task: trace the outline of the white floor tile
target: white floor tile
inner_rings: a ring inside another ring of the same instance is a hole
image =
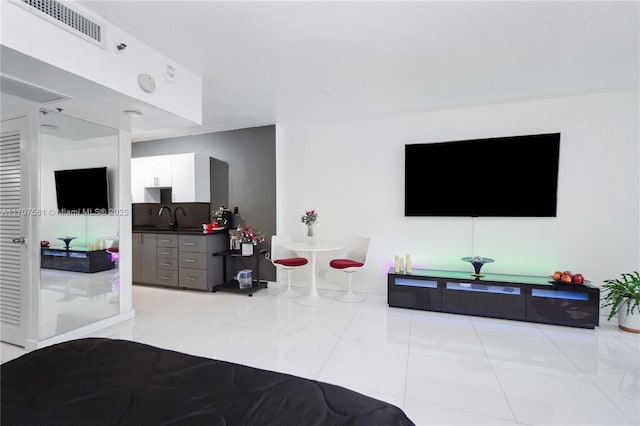
[[[613,403],[609,397],[589,381],[577,380],[567,378],[528,373],[504,368],[496,368],[495,372],[519,422],[534,425],[632,425],[632,421]]]
[[[206,334],[202,333],[195,339],[191,339],[182,345],[182,351],[195,355],[221,360],[237,363],[245,363],[258,349],[269,341],[270,336],[259,330],[253,330],[233,325],[225,325]]]
[[[313,307],[301,312],[298,316],[282,329],[281,334],[286,336],[295,337],[303,337],[315,339],[322,339],[335,342],[340,340],[353,319],[353,313],[346,310],[332,310],[328,307],[322,307],[320,309]]]
[[[0,363],[4,363],[19,357],[27,353],[27,352],[24,348],[2,342],[0,342]]]
[[[299,337],[278,336],[270,340],[247,359],[247,364],[259,368],[291,374],[312,379],[316,379],[322,367],[335,347],[335,343],[329,341],[318,339],[311,339]]]
[[[516,421],[489,361],[470,361],[450,360],[410,353],[407,371],[407,381],[405,397],[406,404],[412,400],[427,402],[453,410],[459,409],[469,413],[511,421]]]
[[[373,392],[378,392],[400,397],[404,393],[406,376],[407,348],[387,347],[382,347],[378,345],[371,346],[357,342],[343,342],[338,344],[332,353],[318,376],[319,380],[340,385],[349,388],[357,388]]]
[[[472,425],[477,426],[518,426],[517,422],[465,411],[463,407],[459,408],[452,408],[435,404],[427,401],[423,398],[416,399],[408,398],[404,405],[405,414],[418,426],[438,426],[451,425],[468,426]]]
[[[493,367],[509,368],[522,371],[583,380],[588,380],[582,372],[560,349],[542,335],[534,338],[519,339],[516,344],[513,338],[490,335],[481,337],[481,342]]]
[[[601,326],[593,330],[392,308],[387,307],[386,295],[368,295],[364,302],[351,304],[334,301],[334,297],[345,292],[321,290],[320,294],[330,301],[324,306],[310,307],[276,296],[277,289],[262,290],[249,297],[240,294],[196,292],[135,285],[132,291],[136,318],[92,334],[92,336],[134,340],[197,355],[333,383],[399,406],[418,425],[535,425],[556,426],[592,424],[606,426],[633,424],[640,426],[640,336],[618,330],[617,321],[602,319]],[[23,349],[3,343],[0,347],[0,360],[5,363],[27,352]],[[309,287],[295,288],[306,295]],[[57,320],[48,325],[55,333]]]

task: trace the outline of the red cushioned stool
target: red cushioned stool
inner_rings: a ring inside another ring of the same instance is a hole
[[[354,237],[346,244],[347,252],[344,258],[339,258],[331,260],[329,264],[333,269],[341,270],[347,274],[348,278],[348,292],[344,295],[335,298],[337,300],[351,303],[365,301],[365,296],[355,295],[352,290],[352,275],[361,269],[365,266],[369,245],[371,237]]]

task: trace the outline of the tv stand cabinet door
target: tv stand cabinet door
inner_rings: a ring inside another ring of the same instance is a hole
[[[599,313],[600,293],[598,289],[590,289],[574,284],[571,288],[555,288],[531,286],[527,288],[527,321],[592,329],[599,325]]]
[[[493,284],[486,282],[478,283],[447,280],[444,284],[442,292],[442,309],[446,312],[515,320],[524,320],[526,315],[525,291],[520,284],[497,283]]]
[[[442,311],[441,281],[435,278],[410,276],[404,275],[388,274],[388,306],[395,307],[435,311]]]

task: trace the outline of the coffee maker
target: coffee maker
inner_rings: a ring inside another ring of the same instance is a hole
[[[218,210],[214,211],[212,217],[214,222],[218,223],[218,228],[226,228],[231,226],[232,216],[232,212],[228,209],[221,205]]]

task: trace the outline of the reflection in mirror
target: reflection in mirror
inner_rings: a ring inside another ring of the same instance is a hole
[[[41,163],[40,168],[41,202],[39,231],[41,243],[40,317],[39,330],[41,340],[105,319],[119,313],[118,244],[118,216],[112,213],[118,210],[118,131],[113,129],[53,112],[42,110],[40,118]]]

